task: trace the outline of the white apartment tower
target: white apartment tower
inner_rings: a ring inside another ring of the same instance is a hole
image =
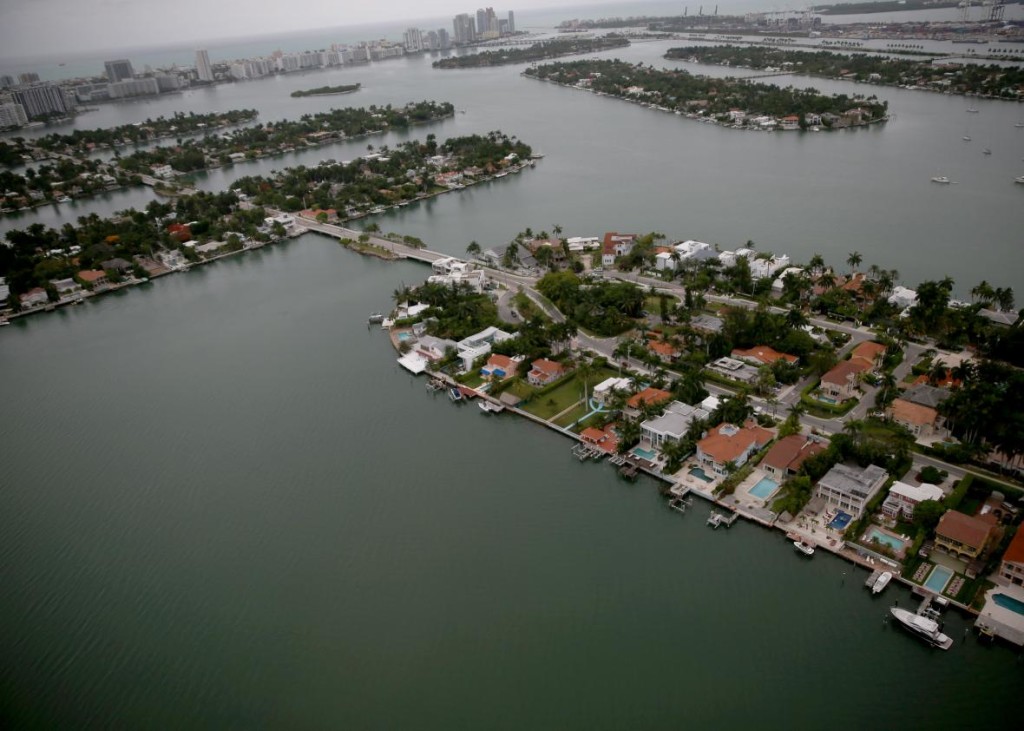
[[[207,50],[198,50],[196,53],[196,66],[197,76],[200,81],[209,82],[215,81]]]

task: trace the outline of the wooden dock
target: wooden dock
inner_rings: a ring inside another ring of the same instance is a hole
[[[728,528],[734,524],[740,515],[736,512],[730,513],[724,513],[713,510],[707,521],[707,525],[715,529],[721,526]]]

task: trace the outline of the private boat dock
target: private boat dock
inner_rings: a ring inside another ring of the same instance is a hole
[[[715,529],[721,526],[728,528],[732,526],[739,517],[739,514],[735,512],[728,514],[713,510],[707,521],[707,525],[708,525]]]
[[[581,462],[592,459],[599,460],[606,455],[606,452],[595,447],[587,444],[581,441],[574,445],[571,450],[572,454]]]

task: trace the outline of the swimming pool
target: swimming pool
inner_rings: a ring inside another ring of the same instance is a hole
[[[1024,603],[1017,599],[1008,595],[1002,594],[995,594],[993,597],[993,601],[998,605],[1009,610],[1021,615],[1024,615]]]
[[[698,467],[694,467],[689,470],[690,474],[705,482],[712,482],[714,478],[708,476],[702,468]]]
[[[836,515],[827,526],[837,531],[845,529],[852,519],[852,516],[842,511],[838,511]]]
[[[646,449],[636,446],[631,453],[645,460],[653,462],[657,455],[654,450]]]
[[[762,499],[766,499],[779,489],[779,484],[767,477],[762,477],[748,492],[753,496]]]
[[[399,341],[406,341],[412,337],[409,332],[400,332],[397,336]]]
[[[925,582],[923,586],[940,595],[953,575],[953,571],[943,566],[936,565]]]
[[[895,552],[901,551],[905,547],[905,542],[888,534],[883,532],[876,527],[872,527],[866,535],[866,541],[869,546],[875,539],[881,544],[890,548]]]

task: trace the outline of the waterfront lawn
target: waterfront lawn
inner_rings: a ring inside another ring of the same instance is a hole
[[[484,384],[485,380],[478,370],[476,370],[471,372],[459,375],[456,379],[458,382],[470,388],[477,388]]]
[[[547,420],[581,401],[583,397],[583,390],[582,385],[578,378],[573,376],[552,390],[537,396],[522,408],[526,411],[540,418]]]
[[[590,412],[589,406],[583,403],[579,403],[569,411],[553,421],[555,425],[565,428],[570,426]]]

